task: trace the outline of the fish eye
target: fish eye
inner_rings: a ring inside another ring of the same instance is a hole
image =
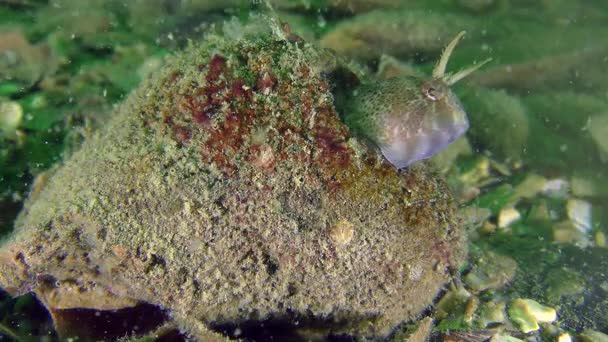
[[[425,97],[433,101],[437,101],[440,97],[440,91],[429,84],[425,84],[424,86],[423,84],[423,93]]]

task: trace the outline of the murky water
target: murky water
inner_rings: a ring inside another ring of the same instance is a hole
[[[608,159],[608,6],[604,1],[443,0],[434,2],[414,0],[292,0],[254,1],[174,0],[130,1],[0,0],[0,233],[10,246],[15,220],[29,194],[39,194],[54,171],[111,119],[113,110],[139,83],[162,69],[166,57],[184,49],[189,43],[205,41],[211,35],[225,35],[234,40],[251,38],[244,30],[254,14],[262,14],[269,31],[297,48],[310,44],[327,55],[323,67],[309,71],[327,83],[330,103],[350,126],[345,129],[353,140],[335,141],[325,135],[315,141],[336,156],[338,166],[348,149],[378,148],[378,156],[389,156],[414,148],[435,152],[438,137],[403,140],[387,133],[395,131],[403,112],[414,111],[404,130],[410,130],[433,111],[444,114],[428,124],[442,127],[447,121],[440,101],[448,92],[437,86],[436,64],[449,42],[460,32],[466,32],[447,60],[445,80],[459,71],[488,59],[492,60],[451,87],[456,103],[468,114],[469,126],[467,133],[424,163],[447,181],[458,207],[458,217],[468,239],[468,261],[450,268],[452,277],[417,321],[407,318],[383,337],[399,340],[413,333],[439,340],[458,338],[471,341],[512,337],[524,340],[569,340],[602,341],[608,339],[608,232],[606,163]],[[112,340],[120,336],[164,335],[183,339],[166,310],[144,306],[155,318],[147,328],[141,307],[124,305],[115,314],[89,306],[62,308],[47,305],[54,314],[55,328],[48,313],[32,294],[13,298],[7,293],[24,293],[8,287],[0,296],[0,338],[32,340],[74,336]],[[344,325],[352,324],[296,312],[293,319],[265,317],[240,322],[204,320],[213,332],[260,341],[270,337],[315,340],[355,338]],[[268,96],[289,75],[275,68],[261,79],[243,77],[238,96],[251,92]],[[335,243],[349,244],[354,237],[350,222],[341,220],[329,233]],[[266,167],[274,161],[262,144],[256,164]],[[117,323],[104,326],[95,316],[106,322],[126,322],[124,316],[139,316],[118,330]],[[350,110],[372,118],[349,124]],[[175,125],[178,139],[189,140],[191,133]],[[303,215],[296,220],[302,230],[313,219]],[[45,282],[46,273],[28,283],[32,288]],[[400,82],[398,88],[385,86],[397,78],[416,81]],[[213,58],[205,70],[213,70],[220,62]],[[388,120],[382,115],[388,111],[399,112]],[[417,106],[411,99],[432,102]],[[269,269],[278,267],[271,261],[264,262]],[[416,163],[401,171],[406,176]],[[276,199],[285,207],[290,199]],[[1,258],[5,266],[15,261]]]

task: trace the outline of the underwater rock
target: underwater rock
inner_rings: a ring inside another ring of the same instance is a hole
[[[489,251],[484,251],[475,256],[473,269],[464,277],[464,281],[468,288],[475,293],[478,293],[489,289],[496,290],[504,287],[514,279],[517,269],[517,262],[508,256],[502,255]]]
[[[313,323],[329,332],[368,336],[384,336],[401,322],[418,318],[463,261],[466,251],[462,227],[455,213],[455,206],[446,184],[423,164],[397,171],[379,152],[351,136],[335,111],[328,83],[322,72],[327,65],[325,57],[309,44],[293,43],[268,30],[243,40],[213,35],[169,60],[164,68],[141,85],[115,112],[106,125],[60,166],[49,172],[27,201],[13,233],[0,249],[0,285],[15,296],[33,291],[53,307],[109,310],[145,303],[162,307],[182,330],[199,339],[215,337],[209,328],[273,321],[297,322],[299,328]]]
[[[24,33],[19,30],[8,31],[0,32],[0,81],[10,80],[22,83],[26,86],[30,86],[41,79],[45,74],[53,71],[57,66],[57,62],[48,46],[44,44],[40,44],[34,45],[30,43]]]
[[[106,49],[110,44],[117,45],[123,42],[126,38],[126,34],[116,30],[120,21],[119,17],[123,14],[118,13],[118,9],[125,6],[113,1],[97,0],[85,0],[77,2],[66,0],[51,0],[48,5],[41,9],[38,13],[38,19],[32,24],[35,29],[41,32],[55,32],[56,37],[62,37],[66,39],[78,40],[82,44],[93,49]]]
[[[537,330],[541,327],[537,324],[540,322],[552,322],[557,319],[557,315],[555,309],[541,304],[531,299],[517,298],[510,303],[508,311],[509,317],[518,327],[522,332],[527,333]]]
[[[582,332],[579,336],[579,339],[583,342],[608,342],[608,335],[601,332],[590,329],[586,329],[586,330]]]
[[[505,207],[500,209],[497,219],[497,223],[499,228],[506,228],[513,224],[521,219],[521,214],[516,208],[512,207]]]
[[[457,3],[463,8],[475,13],[480,13],[485,12],[497,6],[497,0],[458,0]]]
[[[583,293],[587,287],[583,278],[576,270],[564,267],[558,269],[552,270],[547,274],[545,281],[546,289],[547,287],[546,296],[547,300],[552,304],[558,304],[562,297],[569,297],[577,300],[576,296]],[[581,295],[580,302],[584,301]]]
[[[409,76],[423,78],[425,75],[412,64],[403,62],[391,56],[387,55],[381,55],[378,64],[378,70],[376,76],[380,79],[386,80],[394,77]]]
[[[608,113],[602,113],[589,118],[589,129],[591,136],[596,144],[598,149],[600,152],[600,157],[604,163],[608,161]]]
[[[411,335],[407,337],[407,341],[414,342],[424,342],[429,340],[432,330],[434,326],[433,320],[431,317],[427,317],[420,321],[418,327],[413,331]]]
[[[477,317],[474,323],[475,326],[483,329],[491,325],[503,324],[506,319],[506,303],[500,300],[484,302],[477,313]]]
[[[554,55],[544,56],[539,56],[533,59],[509,64],[498,65],[472,77],[472,81],[483,86],[495,88],[504,88],[523,93],[537,92],[541,90],[572,89],[593,90],[606,87],[607,83],[604,76],[607,70],[604,59],[608,50],[604,43],[596,42],[591,48],[583,48],[572,51],[571,47],[565,46],[565,51]]]
[[[330,0],[316,1],[312,2],[307,0],[270,0],[270,3],[274,5],[278,8],[287,9],[326,10],[330,9],[334,11],[352,14],[356,14],[382,8],[386,9],[402,7],[414,3],[419,3],[421,0]]]
[[[18,127],[21,123],[23,118],[23,109],[21,105],[17,102],[13,101],[3,101],[0,97],[0,132],[10,136],[14,134]]]
[[[202,13],[214,11],[223,11],[227,9],[234,8],[245,8],[256,2],[248,0],[190,0],[188,1],[181,1],[178,6],[180,11],[183,13]],[[263,3],[260,0],[259,3]]]
[[[343,21],[321,38],[320,45],[333,50],[337,53],[344,56],[366,60],[380,57],[383,53],[398,57],[410,57],[418,53],[427,54],[434,54],[439,52],[450,40],[456,32],[466,29],[471,29],[474,21],[470,18],[451,14],[432,13],[428,11],[407,9],[409,10],[378,10],[357,16]]]

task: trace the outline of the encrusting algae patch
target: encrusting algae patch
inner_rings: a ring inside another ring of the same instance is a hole
[[[40,190],[32,193],[11,237],[0,249],[0,285],[15,296],[33,291],[50,308],[89,308],[107,311],[146,302],[164,308],[182,331],[198,339],[215,336],[215,326],[271,319],[321,323],[327,334],[350,334],[358,336],[387,336],[399,323],[418,318],[465,257],[465,243],[452,198],[444,182],[423,164],[398,171],[375,150],[351,135],[335,111],[329,82],[323,74],[328,64],[325,52],[269,29],[267,23],[259,23],[251,37],[211,36],[200,45],[194,44],[171,59],[159,73],[144,82],[115,112],[110,121],[76,153],[54,170]]]

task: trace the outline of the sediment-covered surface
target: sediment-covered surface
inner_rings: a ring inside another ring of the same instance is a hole
[[[378,152],[350,134],[335,112],[330,86],[322,71],[328,66],[326,55],[294,38],[261,32],[252,38],[213,37],[172,58],[160,73],[144,82],[114,113],[111,120],[62,165],[40,177],[18,221],[14,234],[0,249],[0,285],[15,295],[33,291],[52,309],[91,308],[106,310],[130,307],[141,301],[165,308],[182,330],[200,337],[210,333],[206,327],[272,318],[322,322],[330,332],[360,335],[386,335],[401,322],[416,318],[432,301],[464,257],[464,243],[452,199],[444,183],[422,164],[397,172]]]

